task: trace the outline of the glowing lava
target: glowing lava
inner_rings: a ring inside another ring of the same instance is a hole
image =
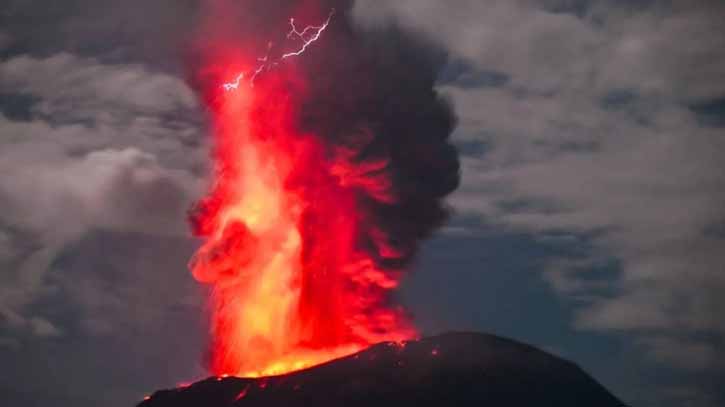
[[[346,355],[383,340],[404,340],[417,335],[400,310],[389,306],[388,293],[398,285],[401,269],[385,270],[375,258],[396,256],[396,249],[390,245],[359,202],[362,192],[371,200],[385,203],[396,200],[382,161],[359,163],[350,149],[326,146],[319,135],[302,133],[294,118],[300,102],[299,89],[287,85],[294,70],[286,70],[257,81],[254,86],[239,86],[245,79],[244,74],[230,75],[235,81],[217,87],[213,109],[215,146],[215,183],[208,196],[198,203],[192,216],[195,232],[206,240],[189,264],[197,281],[212,284],[212,330],[211,369],[216,375],[259,376],[280,374],[311,366]],[[293,22],[289,36],[297,38],[302,45],[281,55],[281,59],[300,54],[318,39],[330,21],[298,31]],[[375,252],[360,242],[360,235],[376,237]],[[249,71],[258,73],[272,65],[266,56],[262,64]]]

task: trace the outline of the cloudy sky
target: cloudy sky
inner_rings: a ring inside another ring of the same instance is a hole
[[[427,245],[401,295],[426,334],[460,328],[491,332],[528,342],[578,363],[622,399],[637,407],[718,406],[725,404],[725,300],[725,178],[725,56],[725,5],[718,1],[534,0],[509,1],[358,0],[353,12],[359,26],[372,30],[393,23],[426,37],[449,53],[450,61],[439,77],[438,89],[453,101],[460,122],[453,138],[463,157],[462,187],[449,198],[456,215]],[[64,1],[3,0],[0,9],[0,276],[0,393],[9,406],[129,406],[152,390],[203,377],[202,353],[205,341],[204,294],[185,266],[197,243],[189,235],[184,213],[206,188],[209,163],[205,120],[197,99],[184,80],[183,53],[199,7],[195,0]]]

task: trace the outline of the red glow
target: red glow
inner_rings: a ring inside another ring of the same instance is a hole
[[[246,397],[248,391],[248,387],[246,387],[236,396],[235,401],[237,401],[245,397]]]
[[[252,86],[239,86],[227,92],[219,85],[210,90],[214,117],[215,179],[213,189],[200,203],[194,215],[196,232],[206,240],[189,264],[197,281],[212,285],[212,330],[211,369],[215,375],[258,376],[280,374],[308,367],[350,354],[383,340],[401,341],[417,334],[400,310],[388,306],[387,295],[399,284],[400,272],[382,269],[372,257],[395,257],[395,252],[358,201],[361,194],[385,203],[394,200],[390,186],[391,181],[370,166],[385,166],[384,162],[360,166],[347,150],[325,146],[321,135],[300,133],[292,118],[304,95],[304,80],[289,69],[275,69]],[[357,237],[362,232],[376,237],[376,253],[360,246]],[[227,79],[232,80],[238,75],[240,65],[225,60],[224,69]],[[255,56],[245,56],[244,60],[255,61]]]

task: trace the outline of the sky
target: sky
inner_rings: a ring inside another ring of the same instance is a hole
[[[424,37],[448,53],[449,62],[439,76],[437,90],[451,101],[460,120],[452,138],[462,157],[461,187],[448,198],[454,213],[449,223],[426,243],[400,295],[425,335],[457,329],[489,332],[527,342],[575,362],[628,404],[646,407],[711,407],[725,405],[725,372],[725,210],[725,77],[725,4],[717,1],[533,0],[397,0],[393,2],[357,0],[352,13],[357,24],[372,31],[393,23]],[[199,242],[190,237],[185,211],[206,191],[210,164],[207,125],[200,103],[185,81],[184,51],[200,7],[195,0],[73,0],[51,3],[40,0],[3,0],[0,10],[0,362],[0,393],[8,406],[130,406],[153,390],[205,377],[203,354],[206,342],[205,293],[185,266]]]

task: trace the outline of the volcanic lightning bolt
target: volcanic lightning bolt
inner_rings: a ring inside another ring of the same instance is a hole
[[[304,53],[310,45],[319,39],[322,33],[327,27],[335,12],[334,8],[329,14],[326,21],[322,24],[318,26],[306,26],[302,31],[298,31],[295,25],[294,18],[290,18],[289,22],[291,29],[287,35],[287,39],[298,39],[303,44],[296,50],[285,53],[281,55],[280,59],[285,59],[294,56],[298,56]],[[263,71],[277,64],[279,62],[269,62],[269,54],[257,59],[262,63],[254,71],[250,78],[250,86],[254,86],[254,82],[257,76]],[[233,82],[226,83],[222,84],[223,89],[227,91],[234,90],[238,88],[241,80],[245,78],[243,72],[237,76]],[[308,32],[312,32],[311,36]]]
[[[327,28],[334,13],[334,8],[328,16],[327,20],[321,26],[308,26],[301,31],[298,31],[294,23],[294,18],[290,18],[291,31],[288,33],[287,38],[297,37],[302,41],[302,45],[298,50],[286,53],[282,55],[282,59],[288,58],[288,57],[300,55],[305,52],[309,45],[318,40],[323,31]],[[309,30],[315,32],[307,38],[305,36]]]
[[[299,27],[295,19],[288,19],[290,29],[278,44],[269,43],[264,57],[248,56],[242,47],[215,48],[204,44],[198,76],[214,71],[215,84],[199,85],[212,115],[214,142],[214,180],[210,190],[189,215],[195,234],[205,239],[190,262],[193,277],[211,287],[211,325],[210,368],[215,375],[258,376],[281,374],[319,364],[385,340],[400,341],[418,336],[404,311],[391,298],[421,240],[446,217],[439,199],[457,185],[457,156],[446,140],[452,124],[449,109],[436,97],[424,63],[421,75],[404,71],[391,82],[410,90],[422,89],[420,95],[395,92],[388,95],[374,91],[370,86],[353,91],[348,86],[348,74],[334,71],[340,67],[367,74],[368,80],[388,77],[374,73],[377,68],[355,53],[360,41],[354,39],[344,13],[329,11],[319,24]],[[397,103],[384,113],[375,108],[393,100],[396,94],[411,98],[419,107],[395,113],[408,103]],[[431,117],[443,117],[436,126],[421,121],[422,132],[414,129],[418,122],[405,118],[421,110]],[[218,21],[225,21],[229,9],[220,8],[210,21],[211,33],[220,30]],[[325,57],[339,53],[345,61],[360,61],[350,66],[326,63]],[[421,189],[398,185],[402,179],[427,182]],[[399,148],[416,145],[414,155],[398,152]],[[216,0],[213,4],[233,8],[238,3]],[[402,118],[386,128],[385,119],[395,116]],[[443,186],[435,184],[442,173],[449,175]],[[257,2],[247,2],[248,8],[261,7]],[[234,78],[220,85],[219,77]],[[417,153],[425,162],[412,160]]]
[[[236,89],[239,87],[240,82],[244,77],[244,73],[240,73],[235,79],[233,82],[223,84],[222,87],[227,91],[231,90]]]

